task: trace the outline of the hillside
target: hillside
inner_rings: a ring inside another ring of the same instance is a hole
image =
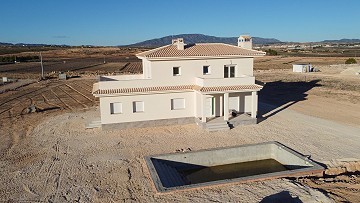
[[[172,39],[177,38],[183,38],[186,44],[199,43],[221,43],[232,44],[236,45],[238,37],[221,37],[211,36],[200,34],[181,34],[179,35],[173,35],[167,36],[160,38],[148,40],[141,42],[133,44],[128,45],[128,46],[141,47],[157,47],[166,45],[171,43]],[[253,37],[253,43],[256,44],[266,44],[281,43],[281,41],[276,39],[271,38],[267,38]]]
[[[338,40],[326,40],[320,42],[324,43],[360,43],[360,39],[342,39]]]

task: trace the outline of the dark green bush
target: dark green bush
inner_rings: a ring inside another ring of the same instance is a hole
[[[17,56],[19,57],[11,56],[4,56],[0,57],[0,62],[12,63],[15,62],[15,58],[17,62],[22,62],[35,61],[39,61],[39,56],[35,55],[33,56]]]
[[[270,49],[266,50],[265,49],[266,54],[270,56],[274,56],[278,55],[278,52],[274,50]]]
[[[356,58],[350,58],[346,60],[345,63],[346,64],[355,64],[358,62],[354,59]]]

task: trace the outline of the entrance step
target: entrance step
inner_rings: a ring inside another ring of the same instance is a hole
[[[93,120],[95,121],[91,121],[85,125],[86,130],[87,129],[100,128],[101,128],[101,121],[99,120]]]
[[[221,121],[223,122],[206,123],[205,126],[206,130],[210,132],[213,131],[228,130],[230,130],[230,128],[227,122],[225,121]]]

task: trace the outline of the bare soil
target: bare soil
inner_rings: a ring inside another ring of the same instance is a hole
[[[229,184],[164,194],[156,193],[143,157],[149,155],[175,152],[185,150],[196,150],[271,141],[278,141],[322,163],[332,160],[348,158],[360,160],[360,106],[359,77],[336,74],[342,70],[324,64],[319,73],[301,74],[292,73],[290,69],[277,68],[266,70],[258,67],[255,61],[256,79],[265,86],[259,94],[259,124],[240,127],[231,130],[210,133],[201,130],[196,124],[111,131],[103,131],[99,129],[85,129],[86,122],[99,118],[98,101],[90,94],[95,77],[73,78],[67,81],[51,80],[40,81],[0,94],[0,201],[9,202],[187,202],[261,202],[360,202],[359,172],[338,174],[333,176],[273,179],[254,182]],[[41,111],[34,113],[26,113],[26,109],[33,103]]]
[[[97,47],[95,48],[65,48],[43,51],[42,51],[44,72],[46,77],[57,77],[58,72],[65,72],[71,76],[88,75],[94,75],[117,74],[129,73],[134,74],[138,73],[143,70],[139,64],[140,60],[134,54],[147,50],[143,48],[135,48]],[[31,78],[40,78],[41,68],[40,60],[36,61],[16,63],[10,63],[0,64],[0,74],[12,78],[24,78],[22,79]],[[25,52],[13,54],[5,54],[0,56],[14,55],[19,56],[38,56],[39,52],[28,51],[30,52]],[[5,51],[0,46],[0,51]]]

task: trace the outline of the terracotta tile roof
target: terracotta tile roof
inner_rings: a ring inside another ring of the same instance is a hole
[[[145,57],[150,58],[175,57],[196,57],[213,56],[217,57],[222,56],[261,56],[265,55],[265,52],[258,51],[254,50],[246,49],[236,46],[220,43],[205,43],[201,44],[195,44],[185,45],[184,50],[178,50],[176,44],[167,45],[159,48],[144,52],[137,54],[137,56]]]
[[[175,91],[194,90],[204,92],[215,92],[224,91],[245,90],[257,90],[262,88],[262,86],[254,84],[255,85],[245,85],[225,86],[203,87],[202,87],[195,85],[190,85],[170,86],[150,87],[130,88],[108,89],[97,89],[93,91],[93,94],[114,94],[131,93],[148,92],[169,91]]]
[[[255,85],[243,85],[227,86],[223,86],[205,87],[195,86],[194,89],[203,92],[213,92],[226,91],[243,90],[251,90],[262,89],[262,86],[254,84]]]
[[[251,39],[251,37],[247,35],[242,35],[241,37],[245,39]]]
[[[131,88],[127,88],[109,89],[98,89],[93,92],[93,94],[114,94],[127,93],[146,92],[166,91],[170,91],[187,90],[193,90],[193,85],[182,85],[180,86],[167,86],[149,87]]]

